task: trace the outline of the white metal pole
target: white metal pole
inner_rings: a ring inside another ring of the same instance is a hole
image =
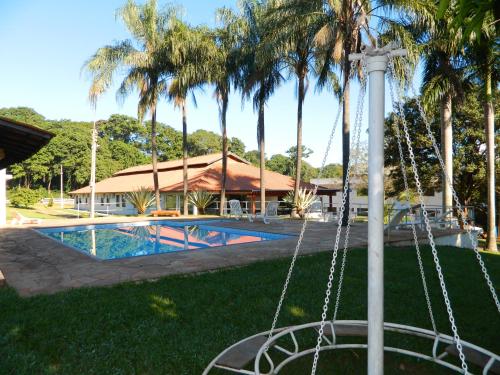
[[[60,168],[60,208],[62,209],[64,208],[63,193],[63,167],[61,163]]]
[[[97,136],[96,124],[95,119],[95,115],[94,117],[92,133],[91,158],[91,165],[90,188],[91,192],[90,197],[90,218],[94,218],[95,214],[95,184],[96,162]]]
[[[388,60],[387,55],[376,55],[367,57],[367,68],[369,75],[369,120],[368,197],[368,324],[368,375],[382,375],[384,371],[383,361],[384,355],[384,264],[384,132],[385,88],[385,72]]]
[[[384,345],[384,247],[384,124],[385,102],[385,73],[390,56],[406,56],[407,51],[403,49],[396,49],[390,44],[382,48],[363,46],[363,53],[349,55],[349,61],[366,59],[367,69],[369,76],[369,126],[368,191],[368,322],[368,375],[383,375]]]

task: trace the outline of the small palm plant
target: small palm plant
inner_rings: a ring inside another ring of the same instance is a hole
[[[143,187],[133,191],[126,194],[126,199],[136,208],[138,215],[144,215],[146,211],[154,202],[155,198],[147,188]]]
[[[298,215],[303,219],[307,210],[311,205],[317,198],[313,193],[313,191],[309,191],[306,189],[299,188],[297,195],[297,201],[294,205],[294,192],[290,191],[283,199],[285,203],[296,210]]]
[[[214,195],[206,191],[194,191],[188,194],[188,201],[194,205],[195,206],[196,206],[200,214],[205,214],[205,210],[210,204],[214,202]]]

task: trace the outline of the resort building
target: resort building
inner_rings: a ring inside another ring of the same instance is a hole
[[[350,209],[353,214],[358,217],[363,216],[367,217],[368,213],[368,199],[365,179],[357,177],[353,179],[349,193]],[[310,183],[319,185],[330,191],[337,191],[332,195],[319,196],[325,206],[333,207],[333,212],[336,213],[338,208],[342,205],[342,178],[322,178],[320,179],[311,179]],[[431,218],[443,215],[442,198],[442,191],[434,191],[433,195],[423,195],[423,201]],[[393,210],[397,211],[406,205],[406,202],[393,197],[387,197],[384,202],[389,207]],[[468,212],[472,219],[475,219],[474,211],[474,207],[468,207]],[[418,200],[414,198],[411,204],[417,204]]]
[[[135,208],[126,199],[126,193],[136,190],[142,187],[153,190],[153,180],[152,165],[148,164],[129,168],[115,173],[113,176],[96,183],[95,188],[96,195],[95,202],[95,211],[117,214],[136,214]],[[260,169],[244,159],[230,152],[228,158],[226,188],[227,199],[239,199],[252,213],[260,208]],[[188,158],[188,191],[207,191],[218,195],[221,189],[222,173],[222,153],[217,153]],[[181,210],[183,198],[183,159],[158,163],[158,174],[162,209]],[[294,178],[266,170],[265,177],[266,200],[280,200],[290,191],[294,190]],[[90,203],[90,186],[82,188],[69,193],[75,198],[75,208],[88,211]],[[323,189],[320,194],[327,196],[335,194],[337,190]],[[313,185],[306,183],[301,183],[303,188],[312,189]],[[219,208],[216,204],[212,208],[214,213]],[[190,207],[191,213],[194,207]]]

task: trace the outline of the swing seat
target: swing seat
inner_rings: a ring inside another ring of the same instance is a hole
[[[367,325],[349,324],[334,324],[335,336],[365,337],[367,337],[368,331]],[[331,324],[326,324],[323,330],[323,334],[326,335],[331,336],[332,334]],[[318,330],[318,328],[315,329]]]
[[[255,336],[242,341],[231,348],[225,353],[217,360],[216,365],[230,368],[238,370],[245,368],[250,362],[254,360],[258,352],[262,346],[267,340],[268,336],[266,335],[258,335],[260,336]]]
[[[463,353],[468,361],[482,368],[484,368],[490,363],[491,357],[483,353],[472,348],[467,347],[463,347]],[[487,373],[500,374],[500,363],[498,360],[494,360],[493,364],[489,368]],[[446,347],[445,351],[452,356],[459,357],[459,353],[454,343]]]

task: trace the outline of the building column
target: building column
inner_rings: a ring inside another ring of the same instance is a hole
[[[6,217],[7,213],[6,190],[6,182],[7,180],[6,169],[2,169],[1,171],[0,169],[0,226],[6,225],[7,221]]]

